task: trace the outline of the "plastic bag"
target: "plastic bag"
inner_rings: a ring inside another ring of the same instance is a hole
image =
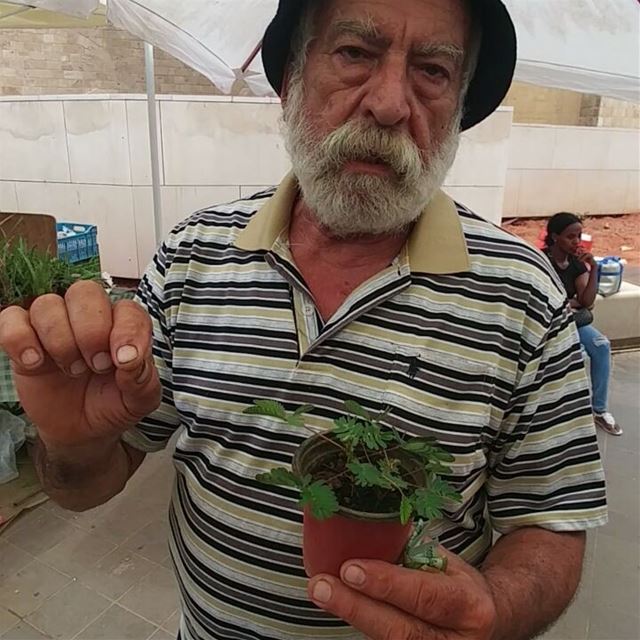
[[[21,418],[16,416],[5,410],[0,410],[0,484],[8,483],[18,477],[18,472],[16,462],[16,451],[24,444],[25,438],[25,422]]]

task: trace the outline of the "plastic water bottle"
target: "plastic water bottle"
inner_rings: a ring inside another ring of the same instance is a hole
[[[617,257],[610,256],[598,260],[598,293],[605,297],[610,296],[616,293],[620,290],[622,284],[624,268],[624,261]]]

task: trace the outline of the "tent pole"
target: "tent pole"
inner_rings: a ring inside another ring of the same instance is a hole
[[[149,131],[151,164],[155,238],[156,246],[159,246],[163,239],[161,196],[158,145],[158,121],[157,121],[155,76],[154,61],[154,50],[152,45],[146,42],[144,43],[145,61],[145,72],[147,96]]]

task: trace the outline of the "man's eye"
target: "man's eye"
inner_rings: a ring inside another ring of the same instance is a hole
[[[360,61],[365,60],[370,58],[369,54],[364,50],[360,48],[353,46],[345,46],[340,48],[338,52],[342,56],[349,61]]]
[[[448,72],[445,68],[438,65],[432,64],[425,64],[420,66],[420,70],[430,79],[439,80],[444,79],[448,79],[450,76]]]

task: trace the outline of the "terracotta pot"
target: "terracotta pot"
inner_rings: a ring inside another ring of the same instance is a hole
[[[353,559],[374,559],[396,564],[400,559],[411,533],[412,522],[402,525],[398,514],[393,514],[391,519],[383,520],[380,515],[354,512],[351,516],[348,509],[341,509],[339,514],[325,520],[318,520],[305,509],[303,521],[303,554],[305,571],[310,578],[321,573],[339,576],[341,566],[345,561]]]
[[[325,520],[319,520],[310,513],[309,509],[305,509],[303,520],[303,551],[305,571],[309,577],[322,573],[339,576],[340,567],[347,559],[374,559],[394,563],[399,561],[411,533],[412,522],[402,525],[399,513],[373,513],[357,511],[342,506],[337,514]],[[322,460],[335,454],[337,448],[321,436],[316,435],[306,440],[295,453],[292,465],[294,473],[302,475],[311,474],[322,464]],[[402,456],[406,460],[407,468],[412,468],[419,479],[423,472],[414,457],[407,454]]]

